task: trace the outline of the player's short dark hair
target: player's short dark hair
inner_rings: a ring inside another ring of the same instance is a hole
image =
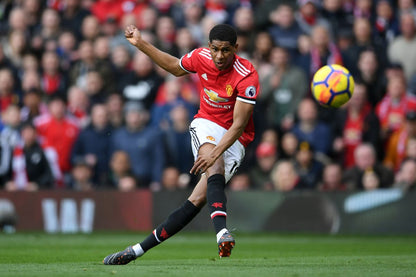
[[[237,34],[235,29],[231,26],[227,24],[218,24],[212,28],[209,34],[209,41],[212,43],[213,40],[226,41],[230,42],[231,45],[235,45],[237,40]]]

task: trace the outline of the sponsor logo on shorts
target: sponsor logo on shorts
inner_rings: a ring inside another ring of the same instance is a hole
[[[207,136],[206,138],[211,141],[215,141],[215,138],[211,136]]]

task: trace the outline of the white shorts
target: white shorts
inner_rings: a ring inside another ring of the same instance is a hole
[[[206,119],[200,118],[195,118],[191,123],[189,129],[191,137],[191,141],[193,154],[195,160],[197,159],[200,146],[206,143],[217,145],[227,131],[226,129],[211,121]],[[241,163],[244,157],[245,153],[245,148],[238,140],[223,153],[223,157],[225,166],[225,179],[227,183],[234,174]]]

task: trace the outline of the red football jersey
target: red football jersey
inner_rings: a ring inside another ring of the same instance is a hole
[[[233,114],[234,106],[237,100],[252,104],[256,104],[256,98],[259,92],[259,80],[257,72],[249,61],[236,55],[234,57],[233,65],[229,68],[221,71],[216,68],[208,48],[198,48],[180,58],[180,67],[189,73],[197,73],[201,81],[202,91],[200,91],[200,108],[195,117],[204,118],[212,121],[228,130],[233,122]],[[254,126],[252,116],[239,140],[246,147],[254,138]]]

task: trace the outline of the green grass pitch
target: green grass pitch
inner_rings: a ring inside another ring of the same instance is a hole
[[[150,251],[136,261],[124,266],[104,266],[101,259],[108,254],[123,249],[134,242],[142,240],[146,234],[120,233],[99,233],[88,235],[49,235],[41,233],[32,233],[0,234],[0,276],[182,276],[252,276],[256,277],[267,276],[388,276],[416,276],[416,236],[342,236],[263,234],[243,234],[236,232],[236,246],[231,257],[218,259],[214,233],[181,233]]]

